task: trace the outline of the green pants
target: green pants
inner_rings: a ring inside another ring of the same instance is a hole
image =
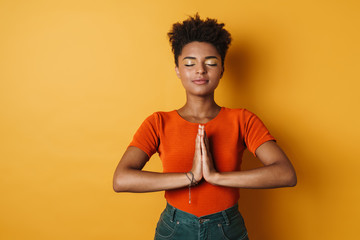
[[[168,203],[167,206],[161,215],[156,228],[155,240],[199,240],[248,240],[247,231],[242,216],[238,210],[238,206],[237,204],[230,208],[220,212],[200,217],[188,213],[175,208]]]

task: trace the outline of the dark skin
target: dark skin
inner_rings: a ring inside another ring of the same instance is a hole
[[[214,185],[242,188],[269,188],[288,187],[295,186],[297,182],[295,171],[290,161],[280,147],[273,141],[269,141],[264,143],[256,149],[255,153],[257,158],[262,162],[263,166],[258,168],[244,171],[222,172],[218,172],[214,166],[214,162],[211,153],[210,147],[203,124],[216,117],[222,107],[217,105],[214,99],[214,92],[223,74],[223,67],[221,62],[221,58],[214,46],[208,43],[202,42],[192,42],[185,45],[179,58],[179,64],[175,69],[177,75],[181,80],[186,92],[186,102],[184,106],[178,110],[179,115],[183,117],[187,121],[199,123],[199,127],[197,136],[194,142],[195,146],[195,151],[193,159],[193,165],[191,170],[195,177],[196,181],[204,180]],[[189,180],[184,173],[163,173],[143,171],[142,169],[148,160],[147,154],[137,147],[129,147],[124,154],[115,171],[113,181],[113,187],[116,192],[150,192],[174,189],[185,187],[189,185]]]

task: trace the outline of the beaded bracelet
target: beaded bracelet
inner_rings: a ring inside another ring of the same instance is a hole
[[[193,186],[197,185],[197,181],[195,180],[194,175],[191,171],[188,172],[186,173],[185,174],[188,179],[189,179],[190,183],[188,186],[189,188],[189,204],[191,204],[191,186]],[[191,175],[191,179],[188,175],[188,173]]]

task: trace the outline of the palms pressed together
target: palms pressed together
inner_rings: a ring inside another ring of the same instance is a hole
[[[215,175],[217,172],[215,168],[214,163],[210,149],[209,140],[206,135],[206,133],[203,125],[199,125],[198,131],[195,142],[195,151],[194,155],[193,164],[191,171],[194,175],[196,181],[198,182],[202,180],[204,177],[205,181],[209,182],[211,177]]]

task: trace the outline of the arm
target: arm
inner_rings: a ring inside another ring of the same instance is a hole
[[[119,192],[149,192],[158,191],[177,188],[184,187],[188,185],[189,181],[184,173],[162,173],[143,171],[142,170],[149,158],[145,152],[136,147],[129,147],[124,154],[117,167],[114,174],[113,181],[113,187],[114,191]]]
[[[150,192],[173,189],[180,188],[188,186],[190,182],[185,173],[161,173],[144,171],[142,170],[149,158],[147,154],[137,147],[131,147],[126,150],[115,171],[113,179],[113,188],[115,192]],[[202,179],[201,163],[200,140],[199,133],[196,139],[195,153],[194,155],[192,171],[194,174],[196,182]]]
[[[203,162],[203,175],[206,181],[214,185],[243,188],[267,188],[290,187],[295,186],[297,182],[296,173],[291,163],[285,154],[277,144],[273,141],[269,141],[264,143],[258,147],[255,153],[259,160],[263,163],[263,167],[258,168],[245,171],[225,172],[217,172],[214,167],[206,134],[204,133],[201,139],[201,148],[206,150],[202,156]]]

